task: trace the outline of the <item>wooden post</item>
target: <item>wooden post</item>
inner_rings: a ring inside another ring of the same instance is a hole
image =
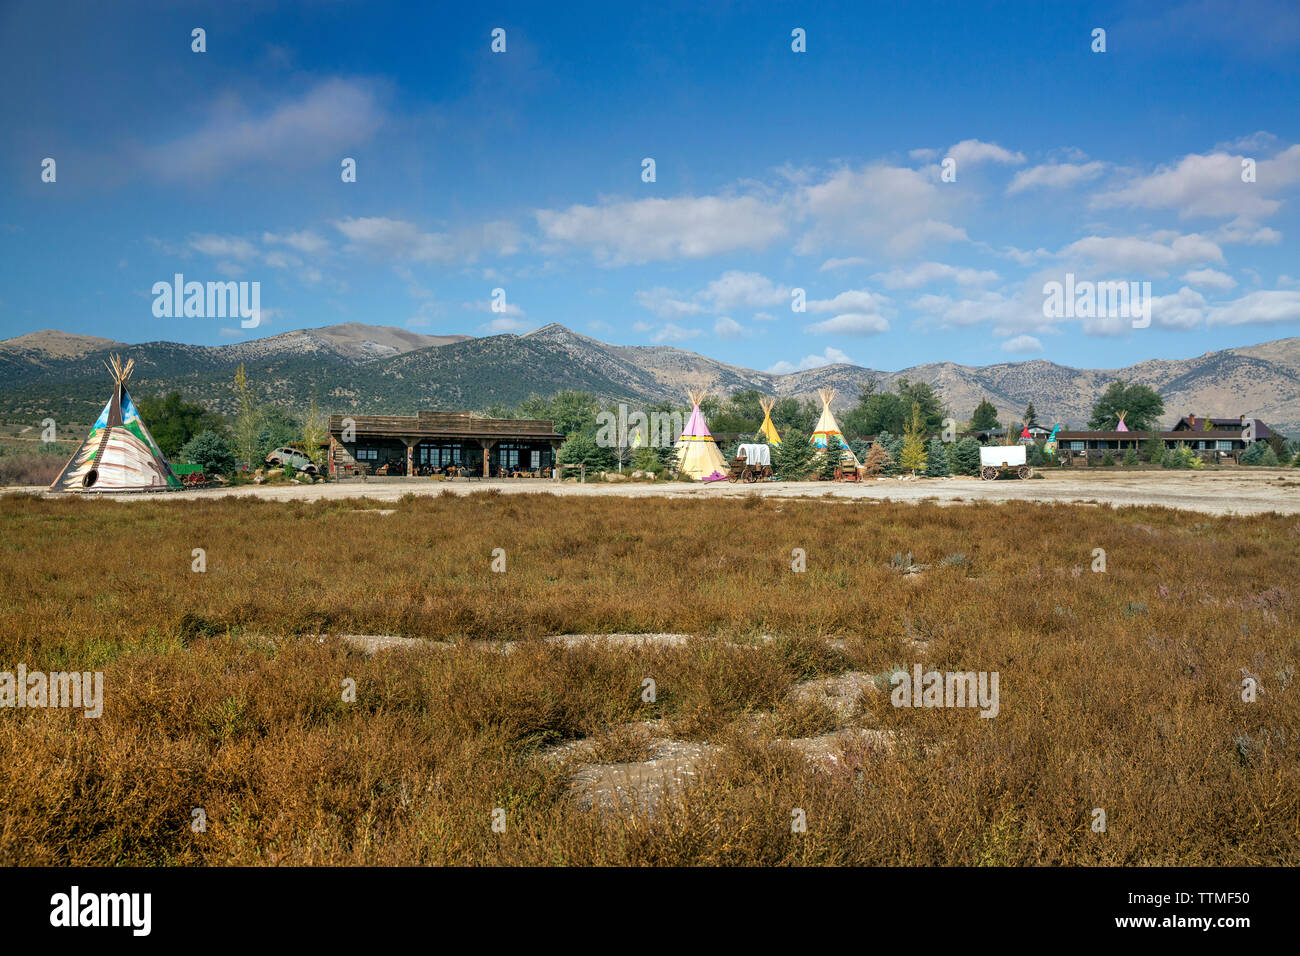
[[[489,439],[479,438],[478,440],[483,450],[483,478],[490,478],[490,450],[497,444],[497,439]]]
[[[413,454],[414,448],[419,442],[420,438],[403,438],[406,445],[406,474],[409,479],[415,477],[413,464],[414,460]]]

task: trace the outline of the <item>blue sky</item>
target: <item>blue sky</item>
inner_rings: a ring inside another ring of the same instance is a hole
[[[935,360],[979,364],[1034,358],[1103,369],[1300,334],[1300,6],[1287,2],[1128,4],[960,3],[474,4],[12,4],[0,6],[0,257],[0,338],[49,327],[123,340],[217,344],[354,320],[436,333],[522,332],[554,321],[614,344],[672,344],[744,366],[781,371],[841,360],[888,371]],[[179,272],[188,280],[260,282],[263,323],[254,330],[226,318],[156,318],[151,287]],[[1083,281],[1151,282],[1153,322],[1043,317],[1043,284],[1070,272]],[[357,160],[357,182],[341,182],[342,158]],[[56,182],[41,182],[43,158],[56,159]],[[205,29],[207,52],[191,52],[193,28]],[[504,54],[489,49],[496,27],[507,31]],[[806,31],[806,53],[791,50],[793,29]],[[1105,29],[1106,52],[1092,52],[1094,28]],[[655,159],[656,182],[641,179],[645,157]],[[506,312],[489,308],[495,288],[504,289]],[[792,310],[792,290],[804,289],[807,311]],[[1254,161],[1255,182],[1242,182],[1243,159]]]

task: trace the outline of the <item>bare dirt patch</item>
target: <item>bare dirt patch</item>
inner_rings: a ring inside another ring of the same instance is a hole
[[[303,501],[368,498],[378,502],[395,501],[408,494],[431,496],[496,490],[502,493],[632,498],[667,497],[695,499],[740,498],[821,498],[834,501],[871,501],[932,502],[943,504],[1013,501],[1127,506],[1159,506],[1219,515],[1252,515],[1270,512],[1300,514],[1300,486],[1295,468],[1225,468],[1213,470],[1183,471],[1072,468],[1043,471],[1043,479],[982,481],[976,478],[869,480],[861,483],[771,482],[753,484],[633,483],[559,483],[548,480],[442,481],[397,478],[295,485],[226,487],[159,495],[103,496],[139,502],[166,500],[204,501],[222,497],[253,497],[264,500]],[[44,487],[16,487],[5,491],[44,494]]]

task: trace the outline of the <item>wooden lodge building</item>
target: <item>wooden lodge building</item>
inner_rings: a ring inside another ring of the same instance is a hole
[[[489,419],[468,412],[420,411],[414,416],[362,415],[330,415],[328,428],[329,438],[328,472],[333,478],[359,475],[439,475],[481,477],[551,477],[556,452],[566,437],[555,432],[553,420]]]
[[[1189,415],[1180,419],[1171,430],[1160,432],[1134,431],[1062,431],[1057,432],[1058,458],[1070,461],[1082,461],[1102,458],[1108,451],[1114,457],[1121,456],[1131,449],[1140,452],[1145,443],[1153,437],[1160,439],[1165,448],[1174,449],[1184,446],[1190,447],[1197,455],[1208,462],[1237,461],[1243,450],[1255,441],[1269,441],[1275,434],[1262,420],[1241,416],[1237,418],[1211,418]]]

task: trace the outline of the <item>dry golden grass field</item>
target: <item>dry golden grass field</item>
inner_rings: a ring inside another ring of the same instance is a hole
[[[1170,510],[1025,503],[945,506],[852,500],[570,497],[482,494],[284,503],[232,498],[130,502],[0,497],[0,669],[103,671],[103,717],[56,709],[0,709],[0,864],[1082,864],[1300,864],[1300,522],[1295,515],[1216,517]],[[927,670],[998,672],[1001,704],[991,720],[972,709],[892,707],[887,673],[919,663]],[[657,758],[685,771],[649,804],[598,787]],[[628,641],[543,640],[561,634],[685,634],[689,638]],[[1257,700],[1243,701],[1243,677],[1258,681]],[[793,550],[806,551],[806,572],[792,571]],[[207,570],[193,571],[194,549],[204,549]],[[492,571],[493,549],[503,549],[505,571]],[[415,639],[366,642],[346,634]]]

